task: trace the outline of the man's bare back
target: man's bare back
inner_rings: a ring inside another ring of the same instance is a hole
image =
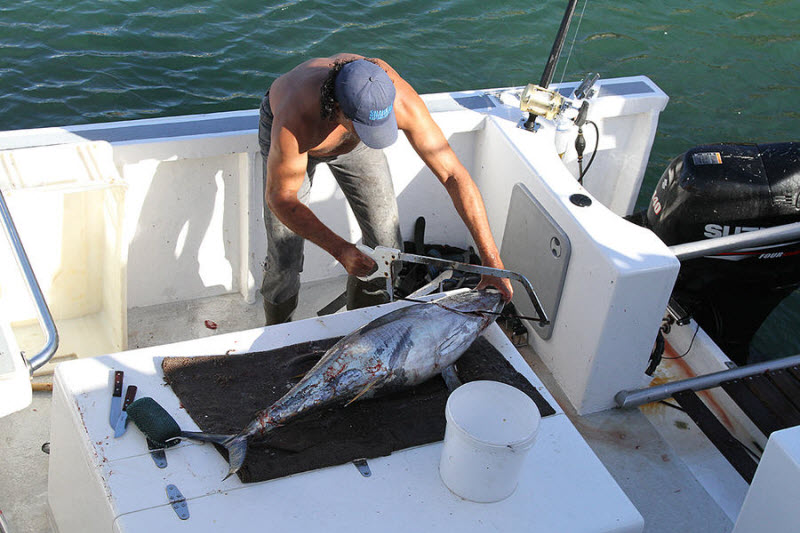
[[[344,70],[365,57],[354,54],[343,53],[327,58],[312,59],[299,65],[273,82],[269,92],[269,102],[274,116],[271,129],[271,142],[267,156],[267,178],[265,190],[265,200],[270,210],[293,232],[326,250],[353,276],[363,276],[375,267],[372,259],[360,252],[355,246],[332,231],[317,218],[310,209],[299,201],[297,195],[304,180],[309,157],[337,156],[350,153],[362,140],[369,146],[382,148],[394,141],[398,131],[403,131],[409,143],[445,188],[475,242],[484,265],[499,268],[503,265],[489,227],[481,196],[468,172],[458,159],[419,95],[391,66],[379,59],[366,60],[381,68],[365,65],[375,71],[369,75],[369,81],[391,91],[391,99],[378,108],[372,107],[368,118],[347,115],[341,106],[361,102],[361,96],[348,95],[344,102],[336,101],[332,116],[322,118],[321,90],[337,61],[351,62]],[[493,285],[502,291],[506,299],[510,299],[513,291],[508,280],[486,277],[482,283]],[[385,117],[390,117],[392,138],[387,142],[376,142],[377,136],[369,142],[363,135],[374,135],[379,128],[385,141],[387,126]],[[371,126],[373,112],[382,126]],[[340,72],[335,80],[337,91],[343,76]],[[361,105],[356,113],[364,111]]]

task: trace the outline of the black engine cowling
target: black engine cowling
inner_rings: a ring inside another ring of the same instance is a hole
[[[718,144],[698,146],[674,159],[660,178],[646,213],[634,214],[631,219],[649,227],[668,245],[698,241],[800,221],[800,142],[769,144]],[[800,241],[795,241],[723,253],[683,262],[672,297],[691,313],[697,321],[731,359],[741,365],[747,362],[751,339],[768,315],[780,302],[800,285]]]

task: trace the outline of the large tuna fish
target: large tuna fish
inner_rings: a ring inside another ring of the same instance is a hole
[[[263,435],[311,409],[338,404],[344,404],[386,392],[417,385],[440,373],[452,370],[452,366],[486,327],[494,321],[503,304],[500,293],[493,289],[471,291],[441,298],[433,303],[420,303],[393,311],[369,323],[338,341],[302,379],[280,399],[259,413],[240,433],[221,442],[228,449],[230,469],[227,477],[237,472],[244,462],[249,437]]]

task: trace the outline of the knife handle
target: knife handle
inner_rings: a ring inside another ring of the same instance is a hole
[[[136,394],[137,390],[137,386],[133,385],[127,386],[126,394],[122,408],[124,412],[130,404],[134,401]]]
[[[114,378],[114,388],[112,396],[119,397],[123,396],[122,395],[123,379],[124,371],[115,371]]]

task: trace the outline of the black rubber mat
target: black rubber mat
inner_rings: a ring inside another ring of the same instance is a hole
[[[733,437],[730,433],[693,391],[683,391],[676,393],[673,397],[736,470],[749,484],[752,480],[757,466],[756,462],[741,443]]]
[[[393,395],[355,402],[347,407],[331,408],[305,415],[271,433],[264,439],[250,441],[246,462],[238,475],[243,482],[263,481],[313,469],[345,463],[356,459],[383,456],[400,449],[437,441],[443,438],[445,426],[444,408],[449,392],[440,376],[419,386]],[[339,338],[299,344],[265,352],[201,357],[166,357],[162,364],[166,381],[172,388],[189,414],[204,432],[237,434],[257,412],[269,406],[289,390]],[[527,393],[536,403],[543,417],[553,414],[554,410],[530,383],[482,336],[465,353],[455,366],[462,382],[487,379],[505,382]]]

